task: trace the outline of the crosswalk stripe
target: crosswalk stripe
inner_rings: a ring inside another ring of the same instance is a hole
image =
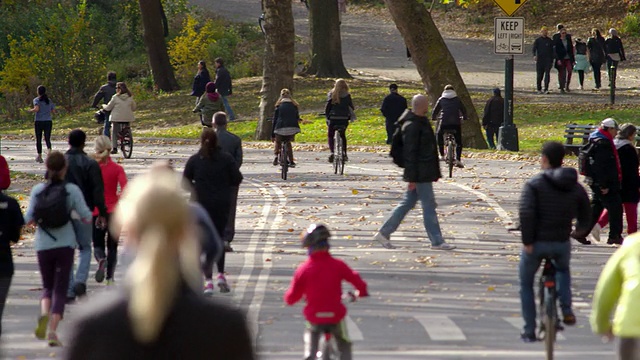
[[[524,325],[524,321],[522,318],[518,317],[503,317],[503,321],[504,320],[516,328],[521,331]],[[566,336],[565,338],[562,333],[558,332],[556,335],[556,339],[558,340],[562,340],[562,341],[566,340]]]
[[[425,329],[431,340],[436,341],[455,341],[466,340],[466,337],[459,327],[447,316],[441,315],[418,315],[414,317]]]
[[[356,323],[351,317],[347,315],[345,318],[345,320],[349,337],[352,341],[360,341],[364,340],[363,334]]]

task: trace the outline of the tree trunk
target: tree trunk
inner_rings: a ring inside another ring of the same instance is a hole
[[[311,41],[311,62],[307,73],[318,77],[327,78],[351,78],[343,62],[341,45],[340,22],[340,18],[337,1],[333,0],[308,0],[309,8],[309,18]]]
[[[271,120],[273,116],[276,102],[282,88],[289,88],[293,94],[293,82],[295,43],[294,45],[295,33],[294,22],[292,10],[292,0],[262,0],[264,14],[265,48],[263,64],[263,81],[261,90],[260,117],[255,135],[257,140],[267,140],[271,138],[272,126],[273,122]]]
[[[177,81],[174,75],[173,69],[170,63],[164,36],[163,15],[161,0],[139,0],[139,3],[144,31],[144,40],[148,55],[150,67],[151,67],[155,84],[161,90],[169,92],[179,89]]]
[[[468,91],[462,79],[454,59],[448,49],[427,8],[419,0],[384,0],[395,23],[412,55],[412,59],[416,66],[433,106],[436,102],[446,84],[452,84],[468,112],[468,120],[463,125],[463,143],[465,147],[486,149],[487,145],[484,139],[478,116]]]

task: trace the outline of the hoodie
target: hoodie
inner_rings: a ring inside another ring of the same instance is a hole
[[[586,235],[589,230],[591,215],[591,210],[588,195],[584,189],[578,182],[578,175],[576,169],[560,167],[545,170],[531,179],[524,185],[519,202],[519,216],[521,225],[522,243],[528,245],[538,242],[562,242],[569,241],[573,219],[577,219],[576,228],[576,233]]]
[[[433,109],[431,117],[434,120],[441,119],[440,126],[460,126],[463,120],[467,119],[466,111],[461,101],[454,90],[444,90],[441,96],[437,101]]]
[[[103,105],[103,109],[111,112],[109,120],[111,122],[133,122],[135,119],[133,111],[136,109],[136,104],[132,97],[126,93],[122,93],[112,97],[112,98],[107,105]]]

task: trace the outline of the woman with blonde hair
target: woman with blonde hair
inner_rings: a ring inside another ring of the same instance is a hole
[[[114,214],[113,229],[121,229],[127,233],[127,246],[135,251],[135,258],[126,274],[124,290],[111,293],[111,298],[102,298],[103,304],[93,304],[86,313],[81,314],[73,327],[67,359],[73,360],[78,359],[204,359],[212,357],[212,349],[224,349],[223,358],[234,360],[253,360],[254,356],[251,341],[244,317],[240,311],[207,299],[197,293],[201,278],[198,258],[200,250],[194,232],[194,219],[182,192],[179,178],[170,170],[155,169],[150,173],[136,177],[126,188]]]
[[[101,135],[96,138],[95,143],[95,152],[94,157],[99,164],[104,185],[104,194],[105,204],[107,208],[106,226],[95,226],[93,230],[93,240],[94,254],[95,258],[98,263],[98,268],[95,275],[95,280],[100,284],[105,278],[106,271],[106,277],[107,285],[112,285],[114,280],[114,274],[117,262],[118,237],[114,233],[108,226],[110,222],[111,216],[118,202],[119,198],[127,183],[127,179],[124,168],[110,159],[111,141],[107,136]],[[99,214],[97,207],[93,210],[94,222],[97,221]],[[106,247],[107,251],[105,251],[105,236],[106,238]]]
[[[349,91],[349,87],[344,79],[337,79],[332,90],[328,94],[328,99],[325,108],[325,114],[328,127],[328,143],[331,153],[329,157],[329,162],[333,162],[334,158],[334,135],[335,127],[344,127],[345,130],[341,132],[341,136],[344,146],[344,156],[345,160],[348,160],[346,151],[347,147],[346,134],[346,130],[350,120],[351,121],[355,120],[354,106]]]
[[[287,149],[289,156],[288,162],[290,167],[295,167],[293,153],[291,144],[296,134],[301,132],[299,124],[300,118],[298,109],[299,105],[292,97],[289,89],[283,88],[280,93],[280,97],[276,103],[275,107],[274,120],[272,134],[272,140],[275,144],[274,152],[275,158],[272,165],[278,165],[278,156],[281,150],[282,141],[289,140]]]
[[[133,99],[133,95],[124,82],[118,82],[116,85],[116,94],[111,99],[108,104],[102,106],[105,111],[110,111],[110,115],[109,120],[113,126],[111,137],[112,143],[112,149],[111,154],[117,154],[117,145],[118,135],[124,125],[133,122],[135,118],[133,111],[136,111],[136,104]]]

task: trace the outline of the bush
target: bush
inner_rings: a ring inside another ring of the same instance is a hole
[[[630,13],[623,19],[622,24],[620,29],[622,33],[628,36],[632,36],[637,37],[640,33],[640,14]]]

